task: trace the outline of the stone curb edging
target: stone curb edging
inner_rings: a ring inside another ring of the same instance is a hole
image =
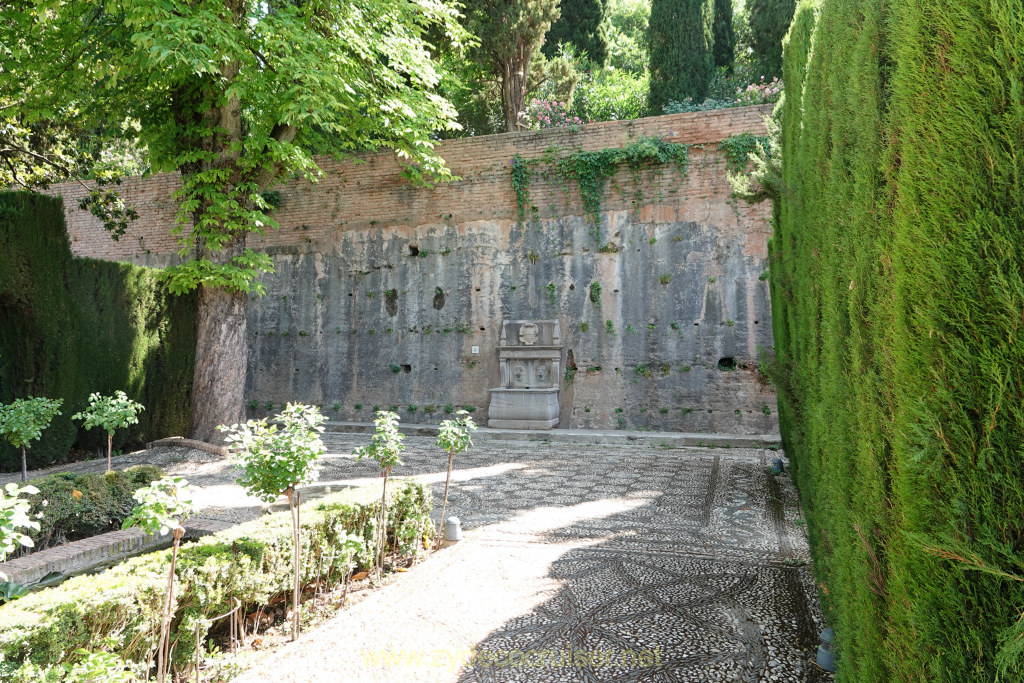
[[[782,444],[779,434],[754,435],[666,432],[630,432],[618,430],[553,429],[549,430],[523,429],[500,429],[480,428],[473,432],[473,439],[501,441],[544,441],[556,443],[601,444],[649,444],[653,446],[690,447],[717,447],[750,448],[777,447]],[[374,433],[373,423],[328,421],[324,423],[327,433]],[[406,435],[417,436],[437,436],[438,424],[399,424],[399,431]]]
[[[36,552],[7,562],[0,566],[0,570],[7,575],[7,580],[19,584],[33,584],[52,572],[68,575],[86,570],[100,563],[115,562],[137,553],[172,542],[172,534],[146,535],[139,527],[102,534]],[[191,540],[208,535],[229,527],[231,523],[205,519],[197,519],[185,523],[185,539]]]
[[[146,449],[151,449],[155,447],[166,446],[182,447],[193,448],[224,457],[230,457],[229,449],[225,446],[218,446],[205,442],[197,440],[180,437],[169,437],[146,443]]]

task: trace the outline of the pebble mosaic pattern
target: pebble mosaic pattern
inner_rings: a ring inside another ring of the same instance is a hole
[[[473,542],[489,545],[498,554],[513,544],[558,544],[568,548],[551,566],[548,574],[559,586],[539,605],[502,625],[477,644],[475,657],[448,679],[462,683],[520,681],[831,681],[813,662],[821,625],[807,568],[808,552],[798,518],[797,498],[788,477],[772,477],[768,471],[774,452],[751,449],[661,449],[638,446],[575,446],[568,444],[486,442],[457,459],[449,501],[450,513],[459,517]],[[409,437],[402,474],[429,478],[439,501],[444,477],[437,477],[439,457],[428,438]],[[363,436],[327,435],[332,456],[321,478],[337,480],[364,472],[373,476],[373,465],[353,462],[346,452],[366,440]]]

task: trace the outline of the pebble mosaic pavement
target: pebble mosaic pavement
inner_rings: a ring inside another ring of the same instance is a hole
[[[266,658],[237,681],[447,681],[461,683],[643,681],[829,681],[833,678],[813,664],[821,623],[795,491],[787,476],[772,477],[768,470],[775,452],[755,449],[661,449],[637,445],[582,446],[562,443],[488,441],[457,457],[448,511],[463,521],[464,539],[410,570],[407,574]],[[350,450],[368,440],[365,435],[327,434],[328,450],[320,481],[356,486],[379,481],[373,463],[355,462]],[[427,437],[408,437],[402,474],[431,484],[438,507],[444,484],[445,457]]]

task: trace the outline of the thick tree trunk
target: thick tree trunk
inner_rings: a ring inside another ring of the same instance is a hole
[[[212,443],[221,443],[224,437],[215,428],[221,424],[229,425],[242,422],[245,418],[244,396],[247,362],[247,295],[201,286],[198,293],[197,316],[197,333],[194,376],[191,400],[191,437]]]
[[[517,55],[503,63],[501,86],[503,114],[507,132],[511,132],[524,129],[525,125],[520,115],[525,109],[526,92],[532,48],[528,50],[521,45]]]

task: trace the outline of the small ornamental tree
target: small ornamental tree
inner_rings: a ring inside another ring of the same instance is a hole
[[[169,662],[169,635],[174,587],[176,560],[181,539],[186,531],[182,524],[194,509],[191,497],[191,490],[186,480],[179,477],[165,477],[135,491],[134,498],[139,504],[121,526],[125,529],[135,526],[150,534],[163,534],[172,533],[173,543],[167,590],[165,595],[159,640],[157,644],[157,675],[158,683],[164,682]]]
[[[472,445],[470,432],[478,428],[467,410],[458,410],[456,419],[441,421],[437,441],[437,445],[448,453],[447,471],[440,522],[436,547],[440,547],[443,536],[443,528],[454,455],[467,451]]]
[[[30,529],[39,530],[41,524],[30,516],[31,503],[27,499],[21,498],[21,494],[33,495],[40,492],[36,487],[29,485],[21,487],[14,483],[9,483],[0,490],[0,562],[4,562],[8,556],[20,546],[33,547],[34,543],[30,537],[19,530],[24,529]],[[0,571],[0,579],[6,581],[6,575]]]
[[[366,456],[378,463],[383,481],[377,555],[379,572],[383,574],[383,559],[386,536],[386,492],[388,478],[394,466],[403,464],[400,455],[405,448],[403,443],[404,437],[397,429],[399,418],[396,413],[388,411],[377,411],[375,422],[375,432],[369,445],[353,450],[359,461]]]
[[[32,440],[38,440],[42,432],[56,415],[60,415],[59,409],[64,399],[30,398],[18,399],[7,405],[0,405],[0,434],[13,445],[21,449],[22,471],[22,482],[27,482],[27,470],[26,449]]]
[[[301,541],[300,536],[299,495],[296,488],[314,480],[317,475],[317,460],[326,450],[320,437],[325,419],[316,406],[289,403],[283,412],[277,415],[275,424],[268,424],[266,419],[251,420],[242,425],[220,426],[216,429],[226,432],[226,442],[233,451],[235,461],[244,468],[243,476],[237,480],[249,493],[268,503],[276,500],[279,495],[286,495],[292,516],[294,555],[293,609],[292,641],[296,640],[299,628]]]
[[[112,438],[115,431],[138,423],[138,413],[144,410],[143,405],[128,398],[124,391],[118,390],[114,395],[104,396],[97,392],[90,395],[89,399],[90,403],[86,409],[72,416],[76,420],[83,420],[83,428],[88,429],[95,427],[100,427],[108,434],[107,458],[108,462],[107,472],[112,471],[111,461],[112,457]]]

